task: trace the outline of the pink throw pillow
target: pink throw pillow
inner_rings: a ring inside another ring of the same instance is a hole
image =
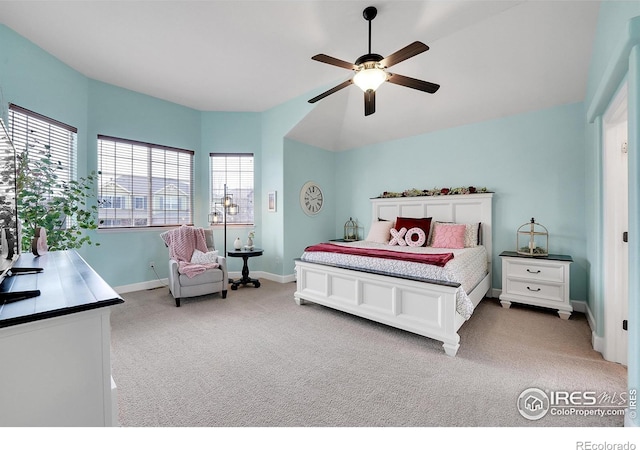
[[[447,224],[437,223],[434,229],[434,237],[432,247],[437,248],[450,248],[457,249],[464,248],[464,238],[466,229],[466,225],[462,224]]]

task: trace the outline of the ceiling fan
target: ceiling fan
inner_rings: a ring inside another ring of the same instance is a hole
[[[353,64],[324,54],[319,54],[312,57],[313,60],[352,70],[355,72],[352,78],[307,101],[310,103],[314,103],[352,84],[359,86],[364,92],[364,104],[365,116],[375,113],[375,91],[385,81],[433,94],[438,90],[440,85],[388,72],[386,69],[396,64],[426,51],[430,48],[422,42],[416,41],[386,57],[371,52],[371,21],[377,16],[377,8],[370,6],[363,10],[363,16],[369,23],[368,53],[359,57]]]

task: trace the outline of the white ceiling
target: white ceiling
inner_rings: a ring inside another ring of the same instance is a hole
[[[317,102],[312,110],[288,135],[295,140],[331,150],[341,150],[583,100],[596,25],[599,1],[443,1],[237,1],[130,1],[0,1],[0,21],[86,76],[203,111],[263,111],[299,96],[311,97],[349,78],[353,72],[311,60],[311,56],[321,52],[351,62],[367,52],[368,25],[361,12],[369,5],[378,7],[378,15],[372,23],[372,51],[385,56],[417,40],[427,43],[430,50],[394,66],[393,72],[442,85],[435,95],[387,83],[378,88],[375,114],[364,118],[363,93],[353,85]]]

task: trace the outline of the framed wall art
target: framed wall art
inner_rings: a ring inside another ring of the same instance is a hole
[[[276,212],[277,208],[277,200],[276,191],[273,191],[268,193],[268,203],[267,201],[268,207],[268,212]]]

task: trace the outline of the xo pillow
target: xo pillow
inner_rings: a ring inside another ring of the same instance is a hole
[[[402,228],[406,228],[407,230],[411,230],[414,228],[418,228],[422,230],[427,237],[430,231],[432,218],[419,218],[397,217],[395,227],[398,231]],[[408,245],[413,246],[426,246],[426,241],[420,245],[415,245],[417,241],[421,241],[421,234],[414,233],[408,234],[410,239],[411,239],[411,243],[407,242]]]
[[[417,247],[424,246],[426,243],[426,234],[421,228],[415,227],[408,230],[405,235],[405,241],[408,246]]]
[[[432,245],[435,248],[446,248],[459,249],[464,248],[465,240],[466,225],[462,224],[452,224],[436,223],[434,227],[434,235]]]

